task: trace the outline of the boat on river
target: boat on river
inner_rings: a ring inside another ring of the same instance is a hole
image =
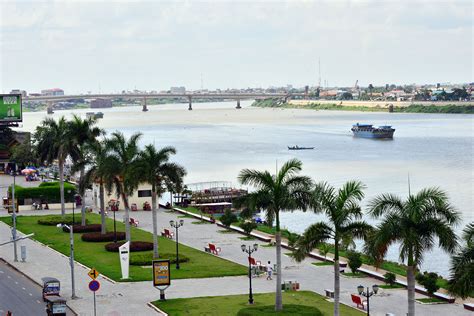
[[[287,146],[288,148],[288,150],[312,150],[316,147],[301,147],[297,145],[293,146]]]
[[[371,138],[382,139],[387,138],[392,139],[395,131],[391,126],[386,125],[377,127],[373,127],[373,125],[367,124],[362,124],[356,123],[358,124],[353,125],[351,129],[355,137],[367,138]]]

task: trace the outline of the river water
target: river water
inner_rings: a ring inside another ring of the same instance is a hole
[[[367,185],[365,203],[377,194],[390,192],[405,198],[408,193],[408,173],[413,193],[424,187],[437,186],[448,192],[451,202],[462,215],[462,225],[456,228],[459,233],[467,223],[474,221],[473,201],[474,171],[473,153],[474,121],[472,115],[350,112],[260,108],[249,107],[250,102],[242,102],[243,109],[236,111],[234,102],[194,103],[192,112],[187,110],[187,104],[170,104],[149,106],[150,112],[142,113],[139,107],[100,109],[105,115],[99,124],[109,132],[119,130],[128,135],[138,131],[143,132],[142,145],[153,143],[157,146],[171,145],[177,147],[176,161],[184,165],[189,173],[185,182],[229,181],[238,187],[237,176],[242,168],[273,170],[290,158],[297,158],[303,161],[303,174],[309,175],[317,181],[326,181],[337,187],[349,180],[356,179]],[[396,130],[393,140],[375,140],[354,138],[350,131],[351,125],[358,122],[379,125],[392,125]],[[282,225],[291,230],[300,233],[309,225],[325,217],[311,213],[294,212],[282,214]],[[426,256],[421,268],[447,275],[449,270],[449,256],[438,249],[434,249]],[[24,113],[24,130],[32,130],[47,115],[43,112]],[[69,116],[73,113],[82,115],[91,110],[73,110],[69,111],[57,111],[52,117]],[[287,151],[287,145],[315,146],[315,150],[301,151]],[[391,247],[387,259],[398,260],[397,247]],[[367,218],[369,222],[374,223],[373,219]]]

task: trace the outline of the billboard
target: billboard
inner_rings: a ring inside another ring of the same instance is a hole
[[[153,261],[153,286],[163,286],[170,285],[170,260],[157,260]]]
[[[21,94],[0,94],[0,123],[7,122],[22,122],[22,105]]]

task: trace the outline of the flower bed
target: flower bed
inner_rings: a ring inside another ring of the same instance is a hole
[[[89,242],[100,242],[113,241],[115,240],[115,236],[114,232],[108,232],[104,234],[102,234],[99,232],[91,232],[87,233],[84,233],[81,237],[82,241]],[[125,232],[117,232],[116,235],[117,240],[122,241],[120,240],[125,240],[126,237]]]
[[[132,241],[130,244],[130,252],[135,252],[153,250],[153,243],[151,242],[137,241]],[[123,241],[121,242],[105,244],[105,249],[110,252],[117,252],[119,251],[119,247],[123,245],[125,242]]]

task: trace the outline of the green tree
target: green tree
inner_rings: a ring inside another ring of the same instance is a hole
[[[221,223],[226,227],[230,227],[231,224],[238,221],[238,219],[236,215],[232,213],[231,209],[226,209],[224,213],[220,218]]]
[[[27,166],[28,165],[36,165],[38,162],[38,157],[37,152],[33,145],[29,136],[28,136],[23,143],[17,145],[11,148],[11,152],[10,161],[14,161],[18,164]]]
[[[251,235],[250,234],[253,230],[257,228],[257,224],[253,221],[245,221],[239,224],[240,228],[242,228],[245,232],[247,235]]]
[[[316,213],[324,213],[328,219],[328,222],[318,222],[309,226],[303,234],[296,244],[296,249],[293,254],[296,261],[302,261],[308,253],[322,244],[331,241],[334,243],[334,315],[339,316],[340,288],[340,275],[339,252],[342,243],[347,244],[347,239],[360,238],[365,239],[371,230],[371,226],[362,220],[362,211],[359,202],[363,199],[364,195],[363,190],[366,187],[360,181],[349,181],[344,184],[343,187],[338,190],[324,182],[317,184],[313,191],[311,205]]]
[[[140,152],[139,163],[139,169],[140,181],[151,184],[152,188],[152,214],[153,236],[153,241],[154,245],[153,250],[153,254],[154,258],[158,258],[158,237],[157,214],[157,209],[159,204],[158,200],[167,189],[172,186],[181,183],[183,178],[186,174],[186,170],[181,166],[170,161],[170,156],[176,154],[176,149],[173,147],[165,147],[158,150],[151,144],[146,146],[144,150]]]
[[[349,251],[347,255],[348,263],[348,265],[351,270],[353,274],[357,273],[357,269],[359,269],[362,265],[362,260],[361,255],[359,252],[353,251]]]
[[[331,249],[331,245],[327,243],[322,243],[318,248],[319,253],[324,256],[325,259],[328,253],[329,253]]]
[[[451,258],[451,264],[449,284],[449,291],[453,294],[465,298],[469,296],[474,296],[474,221],[465,227],[462,237],[465,244],[457,254]]]
[[[396,283],[396,275],[394,273],[388,272],[384,274],[384,282],[389,285],[392,286]]]
[[[283,164],[280,170],[274,175],[267,171],[260,171],[248,169],[243,169],[240,173],[238,177],[241,184],[255,187],[256,191],[248,194],[246,197],[247,205],[252,209],[264,209],[266,212],[266,220],[269,225],[276,223],[275,228],[277,275],[276,290],[275,311],[282,311],[282,292],[281,285],[282,281],[281,266],[281,242],[280,211],[306,210],[310,199],[310,189],[312,182],[309,177],[298,175],[302,168],[302,162],[296,159],[292,159]]]
[[[80,174],[79,183],[82,182],[85,174],[85,163],[88,158],[87,155],[86,146],[97,141],[97,137],[104,133],[100,128],[96,126],[97,122],[97,118],[91,118],[83,119],[75,114],[69,123],[69,127],[71,130],[71,134],[74,139],[76,148],[72,148],[77,154],[74,160],[74,170],[79,170]],[[85,208],[85,187],[79,185],[78,189],[78,193],[82,200],[81,215],[81,224],[83,227],[86,223]]]
[[[381,222],[377,227],[376,233],[371,236],[369,243],[370,252],[374,255],[377,262],[381,261],[385,255],[389,246],[395,243],[400,243],[400,259],[407,262],[408,315],[415,316],[415,271],[423,259],[424,252],[431,250],[435,245],[436,238],[438,241],[439,247],[449,253],[453,253],[457,246],[457,238],[452,228],[459,222],[459,215],[449,203],[447,193],[437,188],[426,188],[414,195],[410,194],[404,202],[400,197],[390,194],[381,194],[368,203],[370,214],[375,218],[382,218]]]
[[[135,133],[128,139],[119,131],[112,133],[111,137],[106,140],[106,149],[109,153],[107,163],[110,168],[109,171],[109,176],[106,180],[106,188],[109,193],[114,188],[116,194],[121,197],[124,204],[125,214],[124,218],[126,230],[126,240],[131,242],[130,218],[129,214],[130,210],[129,201],[129,197],[137,188],[140,180],[138,170],[139,153],[138,142],[142,134],[140,133]]]
[[[416,276],[416,281],[417,279],[418,283],[425,287],[426,291],[427,290],[428,294],[432,295],[440,288],[438,284],[437,283],[438,278],[439,278],[438,274],[437,274],[433,272],[426,272],[426,270],[423,274],[419,272]]]
[[[56,159],[58,162],[60,189],[61,213],[64,218],[65,214],[64,187],[64,165],[67,158],[69,155],[73,160],[77,160],[79,154],[75,139],[71,132],[70,125],[63,116],[57,121],[51,118],[47,118],[42,121],[41,125],[37,127],[34,136],[39,158],[41,163],[52,164]]]

